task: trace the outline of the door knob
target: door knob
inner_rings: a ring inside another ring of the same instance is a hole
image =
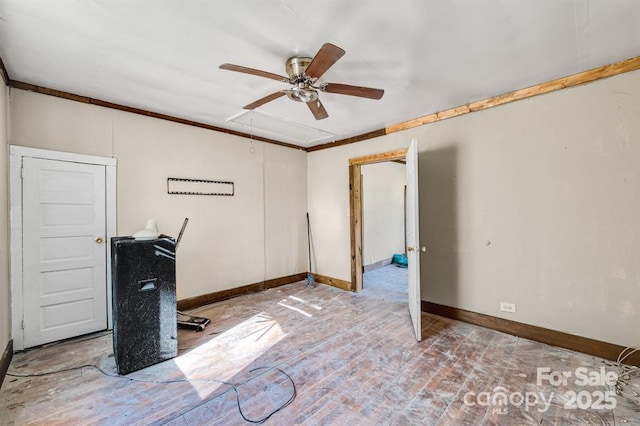
[[[94,239],[96,243],[101,244],[103,242],[103,238],[101,237],[95,237],[95,239]]]

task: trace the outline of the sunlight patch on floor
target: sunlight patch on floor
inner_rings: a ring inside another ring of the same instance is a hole
[[[212,391],[219,388],[219,384],[211,387],[216,383],[205,379],[214,379],[218,381],[233,381],[234,377],[244,370],[276,344],[288,335],[268,313],[261,312],[202,344],[175,358],[173,360],[186,379],[194,379],[190,382],[200,398],[204,399],[211,395]]]
[[[323,308],[317,305],[309,303],[310,302],[305,301],[305,300],[295,296],[289,295],[288,297],[293,300],[297,302],[302,303],[313,308],[317,310],[322,310]]]
[[[287,300],[286,299],[278,303],[278,305],[297,312],[309,318],[313,316],[313,315],[307,312],[302,309],[294,307],[283,302]]]

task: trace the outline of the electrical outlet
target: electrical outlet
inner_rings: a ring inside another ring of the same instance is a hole
[[[500,302],[500,311],[512,313],[516,313],[516,306],[514,303]]]

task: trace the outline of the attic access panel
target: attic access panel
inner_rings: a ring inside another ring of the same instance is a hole
[[[242,126],[242,130],[251,134],[255,131],[260,131],[286,142],[304,145],[308,145],[332,139],[334,139],[336,135],[318,128],[308,126],[277,116],[253,110],[240,112],[225,121]]]

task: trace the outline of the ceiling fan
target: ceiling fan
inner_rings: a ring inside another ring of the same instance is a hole
[[[244,109],[251,110],[285,95],[295,101],[306,103],[312,113],[317,120],[327,118],[328,114],[320,100],[318,91],[366,98],[378,100],[383,96],[385,90],[372,88],[333,83],[319,82],[319,78],[345,54],[344,50],[330,43],[325,43],[313,58],[296,56],[288,59],[286,63],[286,70],[288,77],[283,76],[260,70],[227,63],[220,65],[221,69],[245,73],[275,80],[293,85],[293,87],[275,92],[243,107]]]

